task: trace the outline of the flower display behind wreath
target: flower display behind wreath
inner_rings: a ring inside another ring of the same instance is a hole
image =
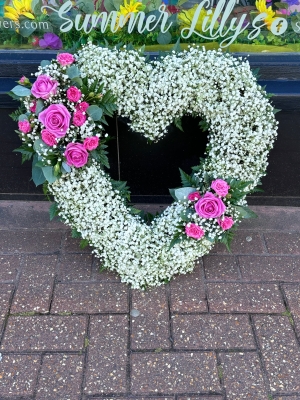
[[[33,179],[35,183],[46,185],[48,192],[54,196],[55,202],[51,207],[52,218],[57,213],[83,241],[92,245],[104,268],[117,271],[123,280],[136,289],[158,285],[168,281],[176,274],[192,271],[196,259],[209,252],[215,242],[221,241],[229,246],[234,230],[242,219],[254,216],[246,204],[245,196],[257,186],[267,167],[267,158],[276,136],[277,126],[273,109],[264,90],[258,85],[247,61],[214,51],[203,51],[195,47],[183,52],[172,52],[160,60],[147,62],[144,55],[134,50],[97,47],[90,43],[75,55],[60,53],[55,60],[42,62],[33,85],[24,76],[10,93],[13,97],[22,101],[21,109],[12,116],[18,120],[20,137],[23,143],[19,149],[24,161],[33,157]],[[203,128],[209,129],[207,157],[194,167],[191,176],[181,170],[182,187],[169,190],[175,201],[160,215],[145,223],[138,211],[128,203],[129,194],[124,182],[114,181],[107,172],[108,162],[106,151],[105,115],[112,116],[117,109],[118,115],[129,117],[131,128],[152,141],[162,140],[171,122],[178,124],[183,115],[201,116]]]

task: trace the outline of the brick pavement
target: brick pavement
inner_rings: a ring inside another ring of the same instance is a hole
[[[118,276],[110,272],[99,272],[99,261],[93,258],[89,249],[80,250],[77,240],[71,238],[68,228],[57,221],[49,222],[46,203],[15,202],[1,201],[0,209],[0,400],[89,400],[127,399],[178,400],[300,400],[300,208],[252,207],[259,215],[258,219],[243,222],[234,241],[231,254],[222,246],[217,246],[190,275],[176,277],[170,284],[144,292],[133,290],[121,282]]]

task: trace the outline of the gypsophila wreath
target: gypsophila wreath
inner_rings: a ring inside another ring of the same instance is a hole
[[[102,48],[89,44],[74,56],[68,53],[60,53],[55,60],[42,62],[33,84],[23,76],[11,93],[14,98],[21,99],[22,107],[12,116],[19,121],[18,133],[23,143],[19,150],[24,161],[33,157],[33,179],[36,184],[46,184],[49,193],[54,196],[55,202],[50,208],[51,218],[57,213],[63,221],[71,226],[75,235],[80,235],[84,242],[92,245],[104,268],[117,271],[123,281],[131,284],[133,288],[143,288],[167,282],[176,274],[192,271],[195,261],[210,250],[215,242],[222,242],[229,246],[234,230],[242,219],[253,216],[246,203],[245,196],[255,188],[265,173],[268,154],[276,137],[277,125],[272,107],[264,90],[258,85],[247,61],[214,51],[203,51],[195,47],[180,53],[173,52],[160,60],[146,62],[145,56],[135,50]],[[154,142],[163,137],[170,123],[179,121],[183,115],[199,116],[209,131],[207,157],[194,167],[191,176],[180,170],[183,187],[169,190],[175,201],[160,215],[147,224],[128,202],[128,191],[125,183],[112,180],[105,168],[109,166],[106,152],[105,115],[112,116],[116,110],[119,115],[130,118],[130,127]]]

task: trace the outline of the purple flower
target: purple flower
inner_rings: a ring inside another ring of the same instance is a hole
[[[286,0],[283,2],[288,3],[289,7],[293,5],[298,5],[299,4],[299,0]]]
[[[43,48],[48,48],[57,50],[62,48],[63,46],[61,39],[55,34],[50,32],[44,34],[44,38],[40,39],[39,42],[39,46]]]

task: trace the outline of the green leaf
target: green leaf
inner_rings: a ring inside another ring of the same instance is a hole
[[[40,99],[38,99],[36,105],[36,109],[35,114],[38,115],[39,115],[39,114],[44,108],[44,102]]]
[[[172,48],[171,51],[175,51],[177,53],[182,52],[182,50],[180,46],[180,37]],[[187,1],[189,0],[184,0]]]
[[[18,118],[19,122],[20,121],[28,120],[28,116],[25,114],[21,114]]]
[[[175,190],[177,189],[169,189],[170,194],[175,201],[177,201],[177,199],[175,195]]]
[[[157,37],[157,42],[161,45],[165,45],[169,44],[172,40],[172,36],[170,32],[168,31],[164,33],[160,31]]]
[[[36,139],[33,145],[33,147],[36,152],[40,152],[41,153],[45,148],[49,148],[49,146],[45,144],[46,143],[41,140],[43,139]]]
[[[75,78],[80,77],[80,73],[79,68],[75,65],[73,65],[69,67],[66,71],[66,72],[70,79],[74,79]]]
[[[25,97],[30,95],[31,93],[30,89],[29,89],[26,87],[19,85],[17,86],[16,86],[10,91],[13,93],[17,96],[20,97]]]
[[[179,168],[181,180],[183,187],[187,187],[196,186],[197,184],[197,183],[194,178],[193,178],[182,170],[182,169]],[[195,192],[195,187],[194,190]]]
[[[44,183],[46,179],[43,173],[43,172],[42,168],[33,166],[32,169],[32,179],[36,186],[37,186]]]
[[[100,121],[103,114],[103,113],[101,108],[95,105],[93,105],[89,107],[88,106],[87,113],[94,121]]]
[[[40,62],[40,66],[43,68],[44,68],[52,63],[48,60],[43,60]]]
[[[63,173],[70,173],[71,171],[71,167],[67,164],[64,162],[62,162],[61,171]]]
[[[112,0],[104,0],[104,6],[107,12],[116,11],[116,9],[114,5]]]
[[[29,19],[25,18],[25,20],[20,24],[19,33],[22,37],[28,37],[36,30],[37,26],[29,22],[33,22]]]
[[[277,7],[279,8],[277,9],[286,9],[286,11],[289,7],[288,3],[282,2],[276,2],[273,4]]]
[[[181,200],[186,200],[188,195],[196,190],[195,189],[194,187],[185,187],[183,188],[175,189],[175,196],[179,202]]]
[[[54,202],[50,207],[49,210],[50,217],[50,221],[52,221],[55,216],[57,216],[59,211],[57,203]]]
[[[76,228],[72,228],[71,235],[72,238],[81,238],[81,233],[76,230]]]
[[[80,242],[80,249],[84,249],[85,248],[89,245],[89,241],[86,239],[82,239]]]
[[[238,212],[239,212],[242,217],[243,218],[247,219],[252,218],[256,218],[258,217],[250,208],[242,206],[234,206]]]
[[[71,79],[71,83],[78,88],[82,88],[81,87],[83,83],[82,79],[80,77],[76,77]]]
[[[181,118],[175,118],[174,120],[174,124],[177,128],[183,132],[182,123],[182,122]]]
[[[57,180],[57,176],[54,175],[54,168],[51,166],[46,166],[41,168],[45,177],[48,182],[51,183],[55,182]]]

